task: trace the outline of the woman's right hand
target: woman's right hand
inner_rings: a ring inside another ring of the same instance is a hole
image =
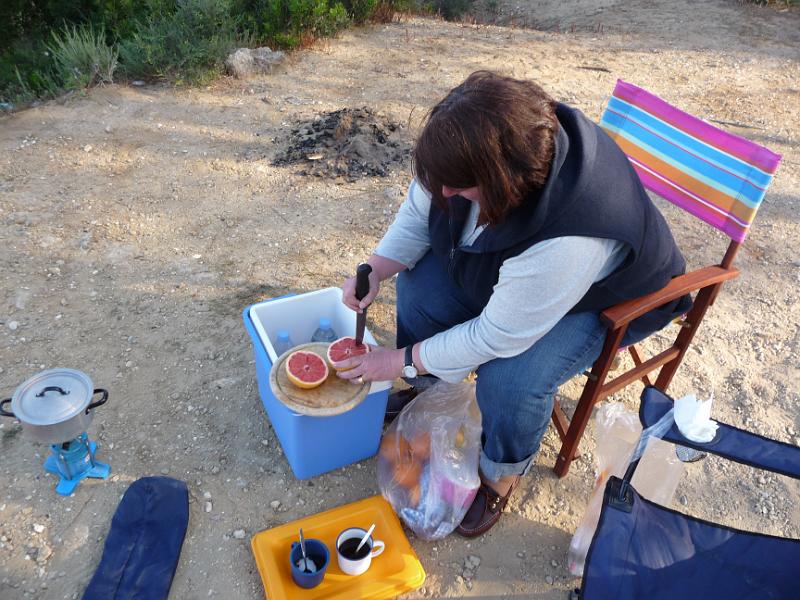
[[[360,314],[364,308],[369,306],[377,295],[380,287],[380,278],[374,269],[369,275],[369,290],[367,294],[361,301],[357,300],[355,292],[356,288],[356,277],[347,278],[342,286],[343,298],[343,303],[349,308]]]

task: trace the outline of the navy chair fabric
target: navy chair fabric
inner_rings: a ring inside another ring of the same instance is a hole
[[[188,524],[188,491],[185,483],[168,477],[147,477],[135,481],[125,493],[113,517],[100,563],[83,596],[83,600],[161,600],[167,598],[178,563],[183,542]]]
[[[753,600],[792,599],[800,597],[800,540],[777,537],[739,530],[699,519],[661,506],[641,497],[629,483],[635,469],[629,469],[625,480],[611,477],[606,486],[600,520],[587,556],[581,590],[581,600],[613,599],[684,600]],[[795,478],[800,478],[800,448],[771,440],[720,423],[716,438],[707,444],[695,444],[685,439],[674,426],[664,439]],[[656,388],[648,388],[643,395],[640,417],[645,427],[653,424],[672,407],[672,400]]]
[[[630,513],[611,507],[605,497],[599,524],[588,555],[581,596],[583,600],[603,599],[628,600],[688,600],[692,599],[715,600],[765,600],[798,598],[800,559],[800,540],[785,539],[736,530],[688,516],[652,503],[633,491],[633,505]],[[606,488],[606,496],[617,492],[610,483]]]
[[[724,457],[731,460],[794,478],[800,478],[800,447],[777,441],[722,423],[718,423],[718,431],[714,439],[708,443],[693,442],[683,437],[675,424],[662,439],[667,441]],[[646,387],[642,395],[639,416],[643,427],[649,427],[658,421],[673,405],[673,400],[655,387]]]

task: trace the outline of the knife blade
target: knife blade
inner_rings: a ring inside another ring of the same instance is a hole
[[[358,266],[356,276],[356,287],[355,294],[358,301],[362,300],[369,292],[370,287],[369,282],[369,275],[372,271],[372,267],[368,263],[363,263]],[[366,321],[367,308],[364,308],[362,312],[356,314],[356,330],[355,341],[357,345],[363,343],[363,338],[365,329]]]

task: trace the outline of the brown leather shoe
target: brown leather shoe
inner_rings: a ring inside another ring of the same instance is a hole
[[[480,536],[491,528],[500,519],[503,509],[520,481],[518,476],[505,496],[501,496],[486,484],[482,482],[473,502],[456,530],[460,535],[470,538]]]

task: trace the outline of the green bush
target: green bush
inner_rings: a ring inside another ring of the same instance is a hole
[[[6,51],[18,46],[17,42],[33,38],[45,41],[49,36],[49,30],[60,27],[65,23],[77,23],[86,20],[86,16],[95,13],[94,0],[0,0],[0,51]]]
[[[240,14],[246,15],[243,24],[255,37],[259,42],[285,48],[297,47],[305,41],[319,37],[330,36],[349,25],[350,18],[344,5],[334,0],[239,0],[234,6],[234,11]],[[370,0],[355,0],[363,2]]]
[[[117,64],[117,51],[106,44],[104,32],[95,30],[91,25],[65,26],[61,32],[51,31],[49,44],[42,39],[20,40],[0,55],[0,101],[15,104],[28,102],[38,98],[52,97],[66,90],[84,88],[99,83],[111,83]]]
[[[239,19],[232,16],[230,0],[177,0],[174,11],[170,11],[169,3],[163,3],[144,19],[137,22],[131,37],[120,42],[120,57],[123,69],[131,77],[166,79],[182,82],[198,83],[206,81],[222,71],[227,54],[240,43],[247,45],[247,36],[239,31]]]
[[[447,20],[453,20],[459,18],[470,10],[474,4],[474,0],[429,0],[425,2],[425,7],[432,12],[440,15]]]
[[[106,44],[105,33],[101,31],[97,31],[90,25],[84,25],[80,27],[66,25],[61,33],[52,32],[52,45],[48,48],[55,62],[57,72],[62,85],[67,89],[75,89],[88,87],[100,83],[112,83],[114,74],[118,63],[118,56],[117,51]]]
[[[354,22],[358,24],[363,24],[372,17],[378,4],[378,0],[345,0],[344,5],[348,13]]]
[[[47,97],[56,94],[59,87],[51,55],[45,43],[41,40],[32,40],[25,42],[19,41],[11,48],[0,54],[0,102],[15,104],[29,102],[38,97]]]
[[[105,31],[111,40],[117,43],[125,39],[132,37],[139,22],[145,20],[150,14],[175,10],[175,0],[92,0],[95,8],[88,17],[91,23]]]
[[[415,12],[427,11],[441,14],[446,18],[456,18],[469,9],[474,0],[0,0],[0,102],[18,103],[54,95],[64,88],[80,87],[111,80],[117,56],[112,47],[119,46],[119,67],[130,77],[195,83],[208,80],[222,70],[226,56],[234,47],[262,44],[286,48],[301,46],[321,37],[332,36],[353,22],[390,21],[396,11]]]

